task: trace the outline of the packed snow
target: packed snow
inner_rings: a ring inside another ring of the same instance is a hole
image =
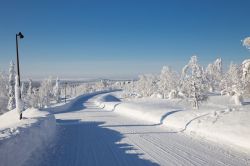
[[[179,165],[217,165],[221,166],[230,165],[250,165],[249,154],[248,154],[200,139],[194,139],[182,133],[154,123],[136,118],[134,119],[123,114],[117,113],[120,111],[114,110],[102,109],[96,106],[98,98],[108,102],[119,101],[113,94],[101,95],[94,96],[92,93],[91,95],[83,95],[74,100],[67,109],[60,113],[55,114],[58,132],[56,141],[42,151],[35,153],[25,162],[24,166],[48,166],[52,165],[69,166],[77,166],[81,165],[88,166],[95,166],[104,165],[115,166],[119,165],[123,166],[134,165],[142,166],[147,165],[166,165],[170,166]],[[137,110],[133,113],[137,115]]]
[[[138,119],[151,122],[156,125],[163,125],[167,127],[175,129],[176,132],[183,132],[207,139],[236,148],[240,148],[244,151],[250,152],[250,123],[249,119],[250,115],[250,102],[245,102],[244,106],[236,106],[233,97],[229,96],[210,96],[200,107],[199,111],[196,110],[189,106],[189,102],[179,99],[155,99],[149,98],[120,101],[118,98],[122,96],[120,92],[107,95],[105,94],[95,100],[96,105],[106,110],[111,110],[131,118]]]
[[[44,145],[48,144],[53,140],[56,133],[56,129],[55,116],[45,111],[40,111],[36,109],[32,108],[24,111],[23,114],[23,119],[19,121],[19,113],[15,109],[4,114],[0,118],[0,166],[15,166],[22,165],[30,156],[33,153],[39,148],[43,147]]]

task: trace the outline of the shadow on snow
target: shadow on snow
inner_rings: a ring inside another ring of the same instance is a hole
[[[133,146],[126,143],[119,143],[124,137],[122,134],[114,130],[108,129],[101,126],[105,122],[83,122],[79,120],[64,120],[58,119],[57,122],[60,133],[54,146],[50,147],[43,151],[44,155],[40,153],[40,158],[36,156],[31,157],[31,161],[27,162],[27,165],[40,166],[98,166],[105,165],[109,166],[126,165],[131,165],[146,166],[144,165],[154,166],[159,165],[149,160],[142,159],[143,154],[139,153],[136,153],[136,150]]]

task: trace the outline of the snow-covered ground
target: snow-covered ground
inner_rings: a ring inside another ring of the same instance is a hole
[[[121,101],[115,96],[119,96],[119,92],[114,92],[105,94],[96,93],[87,95],[82,95],[73,99],[69,100],[67,104],[62,104],[53,106],[42,111],[31,109],[24,112],[25,119],[21,121],[17,120],[16,112],[12,111],[0,116],[1,135],[0,146],[0,165],[9,166],[16,166],[20,165],[25,166],[78,166],[82,165],[87,166],[94,166],[107,165],[111,166],[124,165],[166,165],[170,166],[175,165],[217,165],[221,166],[250,165],[250,154],[246,151],[244,151],[203,139],[198,139],[179,131],[177,122],[175,128],[166,126],[169,118],[183,112],[190,112],[190,115],[184,115],[177,117],[185,119],[200,115],[205,112],[207,107],[207,112],[213,108],[217,108],[218,117],[215,123],[217,123],[226,116],[234,112],[242,112],[234,110],[225,114],[219,113],[220,109],[224,109],[223,104],[219,107],[215,102],[210,101],[208,105],[204,104],[202,111],[193,111],[188,109],[180,110],[187,103],[176,100],[158,100],[146,99],[134,101]],[[193,122],[199,119],[195,119],[187,125],[185,130],[188,131]],[[200,118],[200,124],[209,120]],[[165,111],[165,114],[159,120],[159,115]],[[171,123],[175,124],[173,118]]]
[[[35,153],[30,158],[24,165],[41,166],[70,166],[78,166],[82,165],[87,166],[94,166],[107,165],[111,166],[124,165],[169,165],[167,166],[176,165],[229,165],[250,165],[249,154],[237,151],[228,147],[224,147],[201,139],[194,139],[186,134],[174,131],[162,125],[157,125],[149,121],[131,118],[112,110],[102,109],[96,106],[96,97],[84,95],[75,100],[68,108],[61,113],[56,113],[55,116],[57,121],[58,131],[58,137],[54,144],[47,146],[43,152]],[[112,101],[117,100],[111,94],[102,99],[106,101]],[[101,96],[97,94],[97,99]]]
[[[146,98],[144,99],[136,99],[119,102],[114,96],[120,96],[120,93],[107,94],[109,95],[104,94],[97,98],[95,102],[100,108],[104,108],[106,110],[111,110],[131,118],[143,120],[151,122],[155,125],[163,125],[172,128],[177,132],[183,132],[199,137],[211,140],[221,144],[229,146],[250,153],[250,120],[249,122],[250,114],[250,106],[249,102],[245,102],[245,105],[241,106],[235,106],[234,103],[233,98],[229,96],[210,96],[207,101],[202,103],[199,110],[193,110],[187,101],[179,99],[174,99],[170,100]]]
[[[34,151],[43,146],[50,143],[53,139],[56,129],[55,116],[45,111],[40,111],[36,109],[28,109],[23,112],[23,120],[18,120],[19,116],[16,110],[10,111],[0,116],[0,166],[15,166],[22,165],[30,156]]]

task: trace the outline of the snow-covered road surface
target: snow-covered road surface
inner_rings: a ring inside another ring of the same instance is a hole
[[[186,166],[191,165],[226,165],[239,166],[250,165],[250,160],[248,155],[228,148],[224,148],[208,142],[192,138],[182,133],[178,133],[159,125],[151,124],[147,122],[135,120],[123,116],[112,111],[106,111],[96,107],[94,103],[93,98],[83,97],[76,102],[64,113],[55,114],[57,121],[58,136],[54,143],[47,147],[37,150],[24,165],[41,166],[105,166],[121,166],[125,165],[130,166],[141,165],[139,166],[150,165],[164,165],[168,166],[175,165],[182,165]]]

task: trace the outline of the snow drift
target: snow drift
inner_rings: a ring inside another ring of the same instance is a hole
[[[237,106],[235,105],[232,97],[228,96],[210,96],[207,101],[202,104],[199,110],[194,110],[189,106],[190,104],[186,100],[174,99],[170,100],[146,98],[120,102],[115,101],[113,102],[109,100],[105,102],[106,95],[102,95],[96,99],[96,104],[106,110],[111,110],[126,116],[133,118],[149,121],[153,123],[153,125],[163,125],[171,128],[177,132],[184,132],[214,141],[219,143],[228,145],[232,147],[239,147],[244,150],[249,151],[250,149],[250,141],[249,143],[250,135],[250,123],[249,121],[250,113],[249,109],[250,105]]]
[[[23,112],[23,120],[19,121],[19,116],[16,110],[9,111],[1,116],[0,117],[0,165],[7,166],[13,166],[22,165],[30,156],[37,148],[40,148],[51,141],[55,135],[56,125],[55,116],[45,111],[40,111],[36,109],[32,108],[33,109],[28,109]]]

